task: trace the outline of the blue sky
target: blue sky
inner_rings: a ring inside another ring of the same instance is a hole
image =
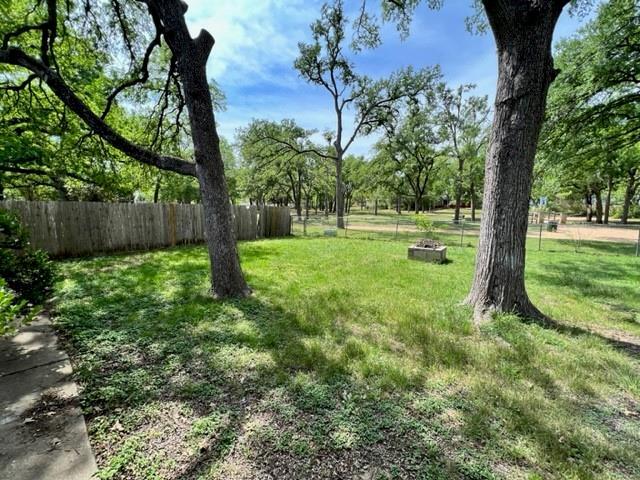
[[[322,1],[314,0],[188,0],[187,20],[194,36],[204,27],[217,39],[208,66],[208,74],[218,82],[227,96],[227,110],[217,115],[220,133],[232,141],[237,128],[244,126],[253,118],[264,118],[278,121],[284,118],[294,118],[303,128],[332,131],[335,122],[328,93],[320,87],[306,84],[292,67],[298,52],[297,43],[310,38],[309,24],[318,17]],[[496,80],[496,61],[494,41],[491,34],[475,35],[466,32],[464,20],[471,12],[471,0],[448,0],[440,11],[432,11],[421,5],[416,13],[409,38],[401,40],[393,25],[386,25],[382,32],[382,47],[353,56],[358,71],[375,78],[385,76],[406,65],[418,67],[440,64],[446,81],[452,86],[464,83],[477,84],[476,94],[494,96]],[[572,17],[565,11],[556,30],[555,40],[571,35],[586,20]],[[349,153],[367,155],[376,138],[360,138]],[[358,8],[359,0],[345,0],[346,10]]]

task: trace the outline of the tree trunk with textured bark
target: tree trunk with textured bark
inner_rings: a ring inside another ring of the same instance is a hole
[[[604,224],[608,224],[610,215],[611,199],[613,186],[613,182],[611,176],[609,176],[607,182],[607,192],[604,211],[604,221],[603,219]]]
[[[156,178],[156,181],[154,190],[153,201],[154,203],[158,203],[159,199],[159,195],[161,186],[161,177],[159,174]]]
[[[591,190],[588,190],[585,196],[586,217],[586,221],[587,223],[591,223],[593,217],[592,194]]]
[[[339,152],[336,156],[336,174],[335,201],[336,223],[336,227],[340,229],[344,229],[344,197],[342,189],[342,153]]]
[[[598,224],[602,224],[603,222],[603,205],[601,192],[602,191],[598,190],[594,192],[594,193],[596,200],[596,223]]]
[[[158,154],[128,140],[110,126],[100,117],[73,91],[47,59],[50,51],[38,58],[31,56],[17,46],[0,47],[0,63],[13,65],[27,69],[41,79],[64,105],[79,117],[93,132],[111,145],[138,162],[184,175],[195,176],[199,180],[205,219],[205,230],[211,263],[212,277],[212,292],[216,297],[243,296],[250,293],[241,271],[236,248],[235,231],[211,99],[206,73],[206,63],[214,42],[210,34],[203,29],[196,39],[191,38],[184,17],[187,7],[181,0],[148,0],[146,3],[156,26],[162,34],[174,56],[191,125],[195,156],[195,164],[174,157]],[[49,21],[55,25],[55,2],[50,2]]]
[[[486,160],[483,205],[483,215],[473,283],[466,302],[473,306],[476,320],[480,321],[494,311],[515,313],[521,316],[540,319],[545,318],[530,301],[525,288],[525,253],[528,213],[532,182],[533,164],[546,104],[548,88],[557,74],[554,68],[551,50],[553,32],[565,1],[513,0],[482,0],[496,41],[499,69],[494,118]]]
[[[475,185],[473,181],[470,184],[470,191],[471,213],[471,221],[474,222],[476,221],[476,198]]]
[[[164,26],[166,40],[177,61],[177,68],[179,73],[190,121],[196,167],[196,174],[199,182],[204,214],[204,224],[210,260],[212,291],[213,295],[220,298],[246,296],[251,292],[243,277],[236,246],[234,221],[224,171],[224,166],[213,111],[213,107],[206,72],[206,65],[214,40],[208,32],[202,30],[197,38],[191,39],[184,18],[186,4],[176,0],[156,0],[149,3],[156,11]]]
[[[637,170],[636,168],[629,170],[627,182],[625,190],[625,194],[623,202],[623,208],[620,220],[622,224],[627,224],[629,216],[631,202],[636,191],[638,179],[636,178]]]
[[[455,191],[455,202],[454,217],[454,221],[457,222],[460,220],[460,215],[462,200],[462,174],[463,164],[462,160],[459,160],[459,170],[457,175]]]
[[[297,217],[299,221],[302,219],[302,211],[303,209],[302,204],[302,200],[300,196],[296,196],[298,197],[294,198],[294,203]]]

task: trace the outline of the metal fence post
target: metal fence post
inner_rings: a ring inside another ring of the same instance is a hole
[[[307,216],[305,216],[303,220],[303,235],[306,236],[307,234]]]
[[[399,221],[399,217],[397,217],[395,233],[394,240],[397,240],[398,232]]]
[[[464,234],[464,226],[465,224],[464,219],[462,219],[461,224],[461,233],[460,244],[461,248],[463,246]]]
[[[636,257],[640,256],[640,227],[638,230],[638,238],[636,246]]]
[[[540,251],[541,249],[541,244],[542,234],[543,224],[541,221],[539,229],[539,246],[538,250]]]
[[[347,214],[346,218],[346,222],[344,223],[345,227],[344,226],[345,232],[345,238],[347,237],[348,227],[349,216]]]

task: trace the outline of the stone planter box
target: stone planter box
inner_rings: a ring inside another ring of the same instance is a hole
[[[414,245],[408,248],[408,259],[418,260],[426,262],[440,263],[444,263],[446,260],[446,254],[447,246],[442,246],[431,248],[419,247]]]

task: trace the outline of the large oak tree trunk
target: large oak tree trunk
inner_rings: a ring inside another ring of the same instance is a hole
[[[298,217],[299,222],[302,218],[302,201],[301,194],[298,194],[294,199],[295,208],[297,217]]]
[[[596,223],[598,224],[602,224],[603,222],[603,205],[601,192],[602,191],[598,190],[594,192],[594,193],[596,201]]]
[[[460,220],[460,213],[462,201],[462,173],[463,165],[462,161],[459,161],[459,169],[456,180],[455,199],[454,221],[457,222]]]
[[[636,177],[637,169],[634,168],[628,171],[628,176],[623,203],[623,207],[620,220],[622,224],[627,224],[628,222],[630,208],[631,202],[637,188],[637,179]]]
[[[157,12],[165,27],[165,38],[176,59],[190,121],[196,167],[196,174],[199,182],[204,214],[204,225],[210,260],[212,292],[214,296],[221,298],[235,296],[244,296],[250,293],[242,273],[236,246],[235,229],[230,200],[224,173],[224,168],[206,73],[206,63],[213,44],[213,39],[209,33],[203,30],[197,38],[192,39],[189,35],[184,19],[185,5],[177,0],[156,0],[151,4],[158,8]]]
[[[497,44],[499,73],[495,103],[495,113],[486,160],[483,202],[483,215],[473,283],[466,302],[474,307],[476,321],[481,320],[493,311],[512,312],[526,317],[544,318],[531,302],[525,289],[525,250],[528,214],[534,159],[545,108],[548,89],[556,74],[551,53],[552,35],[564,2],[546,1],[509,1],[482,0]]]
[[[154,203],[158,203],[159,199],[159,195],[161,186],[161,175],[156,176],[156,181],[154,190],[153,201]]]
[[[336,196],[335,201],[336,223],[336,227],[340,229],[344,229],[344,196],[342,190],[342,155],[338,153],[336,160]]]
[[[476,198],[475,185],[473,181],[470,184],[470,191],[471,213],[471,221],[474,222],[476,221]]]
[[[613,187],[613,182],[611,176],[608,177],[607,186],[607,190],[606,201],[604,211],[604,224],[608,224],[609,222],[611,202],[612,191]]]
[[[591,189],[590,191],[589,189],[585,195],[586,220],[587,223],[591,223],[593,216],[592,195]]]

